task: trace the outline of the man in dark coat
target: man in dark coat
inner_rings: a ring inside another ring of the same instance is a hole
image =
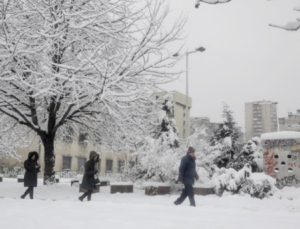
[[[98,173],[98,170],[95,169],[95,165],[99,162],[99,153],[98,155],[95,151],[91,151],[90,153],[89,160],[86,162],[85,167],[85,171],[82,182],[81,186],[82,188],[87,190],[83,195],[79,197],[79,200],[82,201],[86,197],[88,197],[88,201],[92,200],[91,199],[92,194],[93,190],[95,187],[94,178],[95,180],[94,175]]]
[[[198,181],[199,177],[196,171],[195,159],[195,151],[193,147],[189,147],[188,150],[187,155],[182,158],[179,170],[179,175],[178,182],[176,183],[184,184],[184,188],[182,193],[180,197],[174,202],[175,205],[179,205],[187,198],[185,197],[189,197],[190,205],[192,206],[196,206],[194,198],[194,192],[193,187],[195,178]]]
[[[37,162],[39,158],[39,156],[37,152],[33,151],[28,154],[28,158],[24,163],[24,167],[26,171],[24,177],[24,187],[29,187],[21,197],[23,199],[29,194],[31,199],[33,199],[34,187],[37,187],[37,175],[40,171],[40,166]]]

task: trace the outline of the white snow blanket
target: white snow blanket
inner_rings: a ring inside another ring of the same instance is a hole
[[[145,196],[143,190],[136,190],[131,194],[110,194],[110,187],[101,187],[100,193],[93,194],[91,202],[79,202],[78,197],[78,187],[70,187],[70,180],[61,178],[61,182],[50,187],[43,186],[41,178],[34,192],[34,200],[19,198],[26,188],[21,185],[14,179],[7,178],[4,182],[0,183],[0,229],[63,229],[67,228],[82,229],[88,225],[92,228],[129,229],[198,229],[283,229],[299,229],[300,205],[300,189],[292,188],[285,188],[277,193],[270,199],[256,199],[245,196],[226,196],[221,198],[214,195],[206,196],[196,196],[197,208],[190,207],[187,199],[181,206],[174,206],[173,202],[177,199],[179,195],[153,196]]]

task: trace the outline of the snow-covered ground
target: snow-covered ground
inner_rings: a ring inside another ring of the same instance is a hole
[[[173,195],[151,197],[145,196],[142,190],[137,190],[132,194],[115,194],[111,195],[109,187],[101,187],[101,193],[94,194],[91,202],[78,202],[78,187],[70,187],[70,180],[62,180],[59,184],[49,187],[42,186],[40,179],[39,186],[35,191],[35,200],[26,199],[22,200],[20,196],[25,190],[22,183],[17,183],[17,180],[4,178],[4,182],[0,183],[0,229],[64,229],[68,228],[77,229],[91,228],[128,229],[204,229],[280,229],[295,229],[300,227],[300,188],[286,188],[278,192],[272,198],[261,200],[245,196],[225,196],[221,198],[214,195],[208,196],[196,196],[197,208],[189,207],[188,199],[182,206],[174,206],[173,202],[179,196]]]

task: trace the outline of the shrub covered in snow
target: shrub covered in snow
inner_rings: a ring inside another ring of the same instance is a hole
[[[259,172],[263,171],[263,150],[261,144],[261,140],[259,137],[255,137],[248,141],[248,143],[243,147],[242,151],[238,157],[234,160],[229,163],[227,167],[232,168],[233,168],[238,171],[239,170],[243,168],[245,164],[250,164],[253,173],[254,172]]]
[[[252,197],[258,198],[262,199],[269,196],[273,194],[277,189],[275,185],[277,181],[273,178],[263,173],[252,173],[250,177],[246,179],[246,181],[245,182],[241,184],[241,189],[240,187],[239,194],[242,195],[248,194]]]
[[[275,185],[276,181],[269,176],[262,173],[252,173],[250,164],[246,164],[241,170],[237,171],[232,168],[227,169],[223,168],[220,169],[216,168],[216,172],[213,176],[212,179],[216,194],[222,196],[223,192],[226,191],[230,192],[234,194],[238,194],[243,195],[248,194],[253,197],[259,198],[263,198],[273,194],[273,192],[277,189]]]

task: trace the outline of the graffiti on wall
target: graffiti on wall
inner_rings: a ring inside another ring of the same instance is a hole
[[[267,140],[266,139],[265,144],[270,147],[279,146],[291,146],[296,145],[298,144],[296,140],[294,139],[279,139],[277,140]]]
[[[265,164],[264,163],[265,169],[265,173],[269,175],[274,178],[278,177],[277,176],[276,171],[275,173],[275,168],[278,164],[278,160],[277,162],[274,158],[274,153],[272,153],[272,154],[267,151],[267,152],[263,153],[265,154],[263,155]]]
[[[288,176],[283,178],[278,179],[277,177],[276,182],[276,186],[279,188],[283,188],[285,186],[298,186],[300,183],[300,178],[295,175],[290,175],[292,176]]]

